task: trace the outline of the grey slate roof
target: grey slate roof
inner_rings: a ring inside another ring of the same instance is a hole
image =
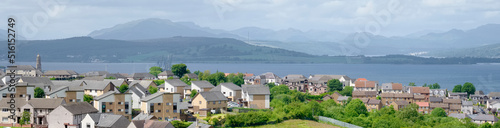
[[[204,123],[199,122],[195,122],[193,123],[186,128],[209,128],[212,126]]]
[[[490,92],[488,95],[488,97],[500,97],[500,92]]]
[[[70,88],[67,86],[61,86],[59,87],[54,89],[53,87],[52,91],[48,92],[46,95],[51,95],[56,92],[63,90],[67,90]]]
[[[49,71],[45,71],[43,75],[47,76],[51,76],[66,75],[77,75],[79,74],[72,70],[47,70]]]
[[[17,101],[13,104],[17,107],[15,108],[19,108],[27,104],[29,102],[25,100],[27,99],[25,98],[14,98],[15,101]],[[0,108],[10,108],[10,104],[6,103],[9,102],[10,98],[2,98],[0,101]]]
[[[262,85],[242,85],[242,88],[243,92],[246,92],[251,95],[269,95],[270,93],[269,87]]]
[[[167,121],[163,121],[149,120],[148,122],[147,120],[144,126],[144,128],[174,128],[174,126],[172,125],[173,124]]]
[[[36,84],[43,85],[53,85],[52,81],[49,78],[45,77],[20,77],[20,81],[21,80],[25,83],[29,83],[30,85],[34,84],[32,85],[38,85]]]
[[[432,102],[443,102],[443,98],[439,97],[429,97],[429,101]]]
[[[84,89],[88,89],[103,90],[107,85],[111,83],[110,81],[97,81],[91,80],[88,80],[84,81],[83,89],[84,87]],[[117,86],[116,84],[115,86]]]
[[[460,119],[469,118],[466,114],[458,113],[452,113],[447,116],[455,118]]]
[[[149,73],[134,73],[131,75],[132,78],[137,79],[154,78],[156,78],[156,77]]]
[[[106,77],[103,76],[87,76],[89,77],[85,77],[82,79],[80,80],[94,80],[101,81],[106,80],[104,78]]]
[[[128,85],[128,83],[124,81],[126,80],[115,80],[105,79],[102,81],[108,81],[112,83],[114,83],[112,84],[118,87],[122,85],[123,83],[127,83],[125,84]]]
[[[237,85],[236,85],[232,83],[222,83],[218,86],[223,86],[232,90],[241,90],[242,88]]]
[[[63,107],[73,114],[75,115],[80,114],[91,113],[95,113],[99,111],[96,109],[90,104],[86,102],[77,102],[75,103],[62,105],[62,107]]]
[[[60,98],[54,98],[50,99],[46,98],[32,98],[32,99],[28,101],[28,105],[29,104],[34,108],[51,108],[53,109],[57,107],[62,104],[65,104],[64,99]]]
[[[147,89],[146,89],[140,85],[138,84],[134,84],[136,85],[131,85],[131,86],[127,92],[136,94],[137,95],[140,97],[146,96],[150,94]]]
[[[201,95],[206,101],[218,101],[227,100],[227,99],[221,92],[213,91],[210,91],[206,92],[201,92],[197,95]]]
[[[191,81],[191,84],[194,85],[195,85],[201,88],[212,88],[216,87],[209,82],[204,80],[202,81]]]
[[[145,113],[141,113],[139,114],[135,117],[131,120],[148,120],[154,117],[155,116],[151,115]]]
[[[164,93],[168,93],[166,92],[157,92],[153,94],[152,94],[141,99],[141,101],[148,101],[153,99],[164,94]]]
[[[339,96],[337,99],[337,101],[347,101],[349,98],[349,96]]]
[[[105,127],[120,128],[124,128],[128,126],[130,122],[130,121],[123,116],[122,115],[108,114],[101,114],[98,123],[97,122],[96,126],[101,127]]]
[[[144,128],[145,120],[132,120],[131,124],[132,123],[136,128]]]
[[[88,76],[102,76],[107,74],[111,74],[109,72],[105,71],[91,71],[86,73],[83,75]]]
[[[462,106],[472,106],[473,104],[473,102],[471,101],[462,101]]]
[[[476,114],[472,114],[474,115],[469,115],[469,117],[473,120],[488,121],[494,121],[494,122],[498,121],[498,118],[496,116],[492,115]]]
[[[109,91],[101,95],[94,98],[94,100],[101,100],[101,99],[114,94],[116,93],[120,93],[117,91]]]
[[[197,79],[199,77],[197,75],[193,73],[188,73],[190,74],[185,74],[189,77],[187,78],[193,78]]]
[[[186,86],[188,85],[179,79],[172,79],[170,80],[165,80],[165,83],[163,84],[167,84],[167,83],[175,87],[182,86]],[[161,87],[165,87],[166,86],[162,84],[163,86]]]
[[[158,74],[158,76],[172,76],[175,74],[170,70],[166,70],[168,71],[164,71]]]
[[[13,69],[20,70],[35,70],[35,68],[31,65],[17,65],[16,64],[17,68],[13,68]]]

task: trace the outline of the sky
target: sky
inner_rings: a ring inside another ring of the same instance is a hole
[[[358,32],[370,32],[377,35],[390,36],[402,36],[418,32],[426,32],[447,31],[451,29],[469,30],[484,24],[500,23],[500,0],[494,0],[383,0],[245,0],[72,0],[2,0],[0,7],[0,15],[5,19],[13,16],[16,20],[16,30],[27,39],[57,39],[88,35],[92,31],[110,27],[139,19],[154,18],[168,19],[174,21],[190,21],[204,27],[208,27],[217,29],[232,30],[244,27],[258,27],[276,30],[280,30],[292,28],[304,31],[314,30],[335,31],[347,33]],[[7,24],[7,20],[1,20],[0,24]],[[6,25],[0,29],[7,29]]]

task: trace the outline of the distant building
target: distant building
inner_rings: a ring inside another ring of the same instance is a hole
[[[242,89],[241,87],[229,82],[230,83],[222,83],[209,91],[213,91],[220,92],[230,101],[234,101],[234,102],[238,101],[238,99],[242,98]]]
[[[72,70],[47,70],[49,71],[45,71],[42,76],[44,77],[53,78],[76,78],[78,77],[78,73]]]
[[[195,97],[194,96],[192,102],[193,110],[195,114],[199,114],[201,116],[206,116],[208,112],[213,113],[220,113],[222,109],[224,112],[227,108],[227,102],[228,100],[221,92],[217,91],[209,91],[207,92],[202,92],[198,93]]]
[[[117,115],[109,113],[90,113],[85,115],[81,122],[81,128],[124,128],[128,127],[130,123],[129,119],[128,119],[122,115]]]
[[[269,107],[270,103],[270,94],[269,87],[268,87],[264,85],[242,85],[242,97],[244,105],[249,108],[266,109],[271,108]]]
[[[81,128],[81,122],[85,115],[89,113],[96,113],[99,111],[93,107],[93,106],[86,102],[79,102],[77,103],[68,104],[64,105],[60,105],[47,115],[47,121],[50,128],[67,128],[72,127],[77,128]]]

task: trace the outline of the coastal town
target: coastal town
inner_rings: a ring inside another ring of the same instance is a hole
[[[396,82],[382,83],[364,78],[351,78],[345,75],[321,74],[306,76],[298,74],[291,74],[284,76],[279,76],[270,72],[260,74],[244,73],[213,73],[221,75],[207,76],[211,72],[187,71],[184,64],[175,65],[169,70],[151,68],[151,72],[144,72],[128,74],[120,73],[110,73],[106,71],[94,71],[78,73],[70,69],[52,70],[42,70],[41,56],[37,56],[36,66],[28,65],[17,65],[13,68],[4,69],[0,85],[1,126],[48,128],[171,128],[175,127],[204,128],[220,127],[225,125],[234,126],[229,118],[223,124],[221,117],[256,111],[272,112],[274,108],[272,104],[277,104],[272,100],[283,98],[282,102],[288,102],[285,93],[280,94],[277,90],[283,88],[294,95],[301,95],[306,97],[301,100],[306,103],[313,102],[343,105],[347,109],[352,102],[361,100],[367,112],[384,111],[381,109],[393,109],[393,111],[403,111],[410,106],[416,106],[419,115],[434,115],[435,111],[444,112],[445,116],[462,120],[466,119],[478,126],[486,123],[493,125],[498,121],[498,111],[500,107],[500,92],[491,92],[487,95],[481,90],[471,90],[468,82],[461,89],[453,90],[441,88],[436,85],[422,86],[408,85]],[[13,93],[9,88],[9,82],[15,80],[16,85]],[[15,69],[15,78],[11,79],[10,71]],[[302,117],[316,116],[314,107],[312,114]],[[236,126],[248,126],[252,124],[240,124],[236,122]],[[294,117],[280,118],[279,122]],[[356,124],[354,120],[348,123]],[[178,69],[183,70],[179,75]]]

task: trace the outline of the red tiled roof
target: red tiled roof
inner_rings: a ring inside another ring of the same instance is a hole
[[[416,102],[416,104],[420,107],[429,107],[429,102]]]
[[[392,83],[392,89],[395,90],[402,90],[403,88],[402,84],[400,83]]]
[[[429,94],[430,92],[429,87],[411,87],[411,93],[416,93]]]
[[[369,81],[365,78],[359,78],[355,81]]]

